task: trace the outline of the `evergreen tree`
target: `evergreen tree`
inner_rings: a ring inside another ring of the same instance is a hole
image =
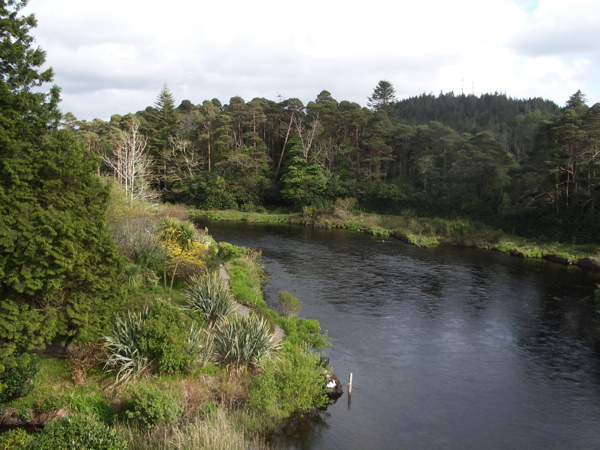
[[[147,118],[150,127],[149,134],[149,146],[150,152],[155,162],[155,171],[156,179],[155,186],[158,191],[163,193],[167,192],[172,181],[170,174],[171,158],[172,154],[171,143],[172,139],[175,138],[179,120],[179,113],[175,106],[174,98],[167,85],[165,84],[157,98],[154,107],[149,113]]]
[[[368,97],[368,106],[374,111],[378,111],[382,110],[386,112],[391,119],[394,117],[394,103],[397,101],[395,88],[393,86],[388,80],[381,80],[374,89],[372,97]]]
[[[45,61],[44,51],[31,47],[33,40],[29,33],[36,24],[33,16],[22,17],[18,14],[27,2],[0,1],[0,373],[18,364],[16,353],[47,342],[58,333],[89,337],[101,331],[120,298],[116,280],[122,260],[108,230],[105,214],[108,195],[108,188],[93,174],[97,164],[69,130],[56,131],[56,125],[61,116],[58,107],[58,88],[53,87],[48,94],[32,90],[52,80],[52,70],[38,71]]]

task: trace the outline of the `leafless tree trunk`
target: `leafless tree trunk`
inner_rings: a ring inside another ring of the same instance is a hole
[[[124,187],[128,201],[131,203],[136,200],[156,200],[156,194],[152,190],[150,186],[150,168],[152,165],[152,160],[148,155],[146,150],[147,138],[139,132],[139,123],[133,121],[127,131],[121,130],[114,144],[112,153],[107,155],[102,155],[104,162],[113,170],[115,178],[120,186]]]
[[[196,168],[200,166],[203,161],[198,151],[194,149],[190,140],[177,137],[170,137],[169,140],[172,151],[175,161],[178,161],[182,163],[181,171],[178,177],[180,179],[186,177],[191,177],[195,171]]]

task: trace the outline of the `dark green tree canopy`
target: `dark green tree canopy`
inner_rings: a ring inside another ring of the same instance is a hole
[[[32,88],[38,87],[45,83],[52,81],[53,73],[51,68],[41,72],[37,70],[45,61],[45,52],[39,48],[32,48],[34,38],[29,34],[31,29],[37,25],[33,15],[20,16],[19,12],[28,2],[9,0],[0,2],[0,143],[3,152],[18,148],[25,137],[30,141],[36,139],[44,129],[57,124],[60,117],[57,107],[59,99],[59,89],[55,86],[47,93],[33,92]]]
[[[107,228],[106,211],[108,188],[94,174],[98,162],[83,150],[83,146],[70,130],[56,131],[56,124],[61,115],[57,107],[59,98],[57,87],[45,93],[32,90],[52,80],[52,70],[39,72],[38,68],[44,63],[44,52],[30,47],[34,40],[29,33],[35,22],[34,16],[22,17],[18,13],[27,2],[1,1],[0,6],[0,306],[0,371],[18,364],[12,356],[16,350],[26,350],[37,344],[45,344],[57,334],[91,336],[101,331],[120,299],[117,278],[123,261]]]

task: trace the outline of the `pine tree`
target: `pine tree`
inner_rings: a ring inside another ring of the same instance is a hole
[[[382,79],[374,89],[372,97],[368,97],[368,106],[374,111],[378,111],[382,110],[386,112],[389,118],[393,120],[394,110],[394,103],[397,101],[395,89],[389,81]]]
[[[155,188],[164,195],[169,189],[171,182],[170,171],[171,159],[173,152],[171,148],[172,139],[176,136],[176,131],[179,121],[179,113],[175,106],[174,98],[166,83],[158,96],[148,120],[151,127],[149,145],[151,154],[155,162],[155,173],[156,179]]]
[[[90,337],[102,330],[120,298],[116,279],[123,261],[109,232],[106,220],[108,188],[93,174],[97,165],[69,130],[55,131],[61,113],[57,107],[60,92],[55,86],[47,93],[32,90],[52,80],[52,70],[38,71],[45,60],[44,51],[31,47],[33,40],[29,33],[36,24],[33,16],[22,17],[18,14],[27,2],[0,1],[0,373],[16,364],[15,354],[50,341],[57,333]]]

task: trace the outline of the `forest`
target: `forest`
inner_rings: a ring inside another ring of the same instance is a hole
[[[408,211],[422,217],[465,218],[478,221],[505,231],[543,240],[566,242],[598,242],[599,234],[596,206],[599,193],[599,159],[600,105],[587,106],[585,95],[577,90],[562,107],[542,98],[514,99],[499,93],[481,95],[427,94],[399,101],[392,83],[382,79],[374,88],[365,107],[353,102],[335,100],[325,89],[306,105],[294,98],[275,101],[259,98],[248,101],[234,96],[226,104],[215,98],[196,104],[184,99],[178,105],[166,84],[158,94],[155,104],[133,114],[113,115],[110,120],[79,121],[70,113],[64,115],[61,126],[74,132],[90,154],[99,154],[104,162],[100,172],[114,177],[130,191],[131,198],[152,198],[207,209],[236,209],[247,211],[282,208],[298,210],[323,207],[341,199],[352,199],[360,210],[385,214],[398,214]]]

